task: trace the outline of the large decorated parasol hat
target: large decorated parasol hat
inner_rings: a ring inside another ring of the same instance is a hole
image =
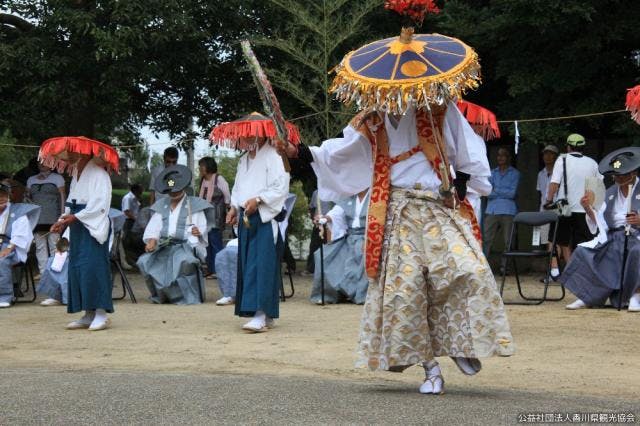
[[[473,49],[458,39],[438,34],[414,34],[413,26],[407,26],[402,29],[400,36],[372,42],[347,54],[335,69],[336,75],[330,90],[341,101],[347,104],[355,104],[359,110],[378,110],[401,115],[413,104],[420,109],[428,109],[433,104],[442,105],[453,99],[461,99],[466,90],[478,88],[480,81],[480,67],[478,57]],[[425,14],[438,12],[432,1],[403,1],[386,1],[386,6],[421,23]]]
[[[154,185],[158,192],[164,194],[177,193],[186,189],[190,185],[192,178],[192,173],[189,168],[183,165],[173,165],[164,169],[156,179]]]
[[[75,163],[71,158],[73,154],[81,155],[99,159],[102,164],[109,172],[114,171],[119,172],[119,155],[115,148],[109,145],[99,141],[90,139],[83,136],[76,136],[72,137],[67,136],[52,138],[45,140],[41,146],[39,152],[39,161],[46,166],[56,170],[61,173],[65,171],[71,173],[75,167]]]
[[[623,175],[634,171],[640,169],[640,147],[626,147],[613,151],[602,159],[599,164],[599,172],[604,175],[606,174],[615,175]]]
[[[252,113],[230,122],[225,122],[213,128],[209,137],[211,144],[225,147],[235,149],[245,150],[250,149],[252,142],[247,142],[240,139],[245,138],[266,138],[273,141],[277,138],[277,131],[272,119],[257,112]],[[290,122],[286,122],[287,136],[288,142],[297,145],[300,143],[300,134],[298,128]]]

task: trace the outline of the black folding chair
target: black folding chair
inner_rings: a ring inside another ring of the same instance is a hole
[[[281,302],[285,302],[287,298],[294,297],[295,291],[293,280],[293,273],[287,264],[285,274],[288,275],[291,291],[291,293],[287,295],[285,291],[284,279],[284,275],[282,269],[280,270],[281,274],[281,287],[280,291],[281,295]],[[281,266],[283,263],[281,258],[281,260]]]
[[[127,277],[121,262],[119,246],[121,238],[122,230],[114,234],[113,243],[111,250],[110,257],[111,264],[115,267],[120,276],[122,288],[122,296],[118,297],[113,297],[113,300],[121,300],[125,298],[128,293],[132,303],[137,303],[137,301],[129,281]],[[112,274],[112,286],[115,280],[115,274]]]
[[[544,289],[542,298],[528,297],[523,294],[516,259],[547,258],[547,270],[546,277],[550,277],[551,266],[551,262],[556,244],[556,237],[558,225],[558,215],[554,212],[545,211],[543,212],[522,212],[517,214],[514,218],[510,233],[510,238],[507,247],[503,253],[501,259],[502,275],[502,281],[500,290],[500,294],[503,294],[506,277],[506,268],[508,259],[511,259],[513,267],[519,294],[526,302],[505,302],[505,304],[520,305],[537,305],[541,304],[545,301],[561,301],[565,296],[565,288],[560,284],[562,295],[558,298],[548,298],[547,296],[550,279],[544,279]],[[539,250],[541,249],[533,249],[529,251],[519,250],[513,248],[514,234],[517,233],[519,226],[525,226],[531,228],[554,223],[551,241],[552,241],[551,249]]]
[[[32,242],[26,261],[18,263],[12,267],[12,272],[14,288],[15,303],[31,303],[35,301],[37,297],[37,293],[35,283],[35,278],[34,268],[37,268],[37,261],[35,253],[35,244]],[[32,296],[28,299],[24,299],[25,295],[29,293],[31,288]]]

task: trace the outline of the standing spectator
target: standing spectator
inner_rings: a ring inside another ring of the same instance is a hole
[[[199,160],[199,169],[201,178],[201,182],[199,196],[213,205],[215,214],[215,222],[214,226],[209,232],[208,236],[207,259],[207,265],[208,269],[206,277],[214,277],[216,273],[215,262],[216,254],[224,248],[222,238],[224,229],[227,210],[230,204],[231,197],[228,184],[224,177],[218,174],[218,169],[214,158],[210,157],[204,157]]]
[[[50,232],[51,225],[55,223],[64,212],[64,204],[66,199],[65,182],[63,177],[42,164],[38,164],[39,171],[40,172],[28,178],[26,185],[29,197],[33,203],[41,207],[41,211],[35,231],[36,255],[40,274],[42,274],[49,258],[55,251],[56,244],[59,238],[59,234]]]
[[[540,211],[544,211],[544,207],[553,171],[554,166],[559,154],[559,149],[554,145],[548,145],[543,148],[542,154],[543,162],[545,167],[538,173],[536,190],[540,193]],[[549,240],[549,235],[553,230],[551,229],[549,224],[540,227],[540,245],[547,244],[549,245],[549,249],[552,250],[551,243]],[[556,256],[553,256],[551,262],[551,279],[556,280],[559,275],[558,260]]]
[[[27,165],[15,173],[12,178],[19,183],[26,188],[28,179],[38,173],[40,170],[39,162],[37,157],[32,157],[29,161]]]
[[[491,175],[490,182],[492,186],[492,191],[488,197],[488,202],[484,218],[483,252],[488,259],[490,253],[491,247],[498,232],[502,232],[505,248],[508,243],[510,235],[510,231],[514,216],[517,214],[516,196],[520,178],[520,174],[514,167],[510,166],[511,160],[511,153],[505,148],[499,148],[497,158],[498,167],[492,170]]]
[[[574,249],[579,244],[594,238],[587,225],[585,217],[585,211],[580,201],[585,192],[585,182],[587,177],[596,177],[603,178],[598,169],[598,164],[592,159],[582,154],[586,143],[585,138],[578,134],[572,134],[568,136],[566,144],[567,154],[559,157],[555,163],[545,205],[551,204],[556,200],[566,199],[571,212],[571,216],[561,216],[559,220],[559,228],[557,234],[557,242],[562,254],[563,259],[568,262]],[[566,174],[566,186],[564,182],[564,174]],[[566,193],[564,187],[568,187]]]
[[[163,197],[168,196],[159,192],[158,192],[154,185],[157,178],[162,172],[166,167],[177,164],[179,155],[178,149],[172,146],[165,149],[163,155],[163,164],[159,165],[155,167],[151,170],[151,179],[149,189],[151,190],[150,197],[150,207],[158,200]]]
[[[131,229],[137,218],[141,205],[141,200],[143,189],[141,185],[137,184],[132,184],[130,187],[130,191],[122,198],[121,209],[126,218],[124,226],[124,233],[127,234]]]

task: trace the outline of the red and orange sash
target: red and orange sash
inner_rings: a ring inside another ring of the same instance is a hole
[[[377,116],[367,119],[366,124],[363,123],[364,113],[360,113],[352,120],[351,125],[368,138],[371,143],[374,156],[374,173],[368,212],[367,229],[367,236],[365,246],[366,255],[365,264],[367,275],[372,278],[376,278],[378,273],[381,259],[385,223],[390,192],[390,172],[392,164],[405,159],[420,151],[415,149],[394,158],[390,158],[387,133],[382,119]],[[439,152],[446,152],[444,146],[436,147],[437,143],[441,144],[442,138],[435,138],[433,134],[433,128],[442,135],[443,122],[446,109],[442,108],[432,111],[435,122],[432,127],[428,112],[422,111],[417,111],[417,131],[420,148],[436,173],[441,180],[440,165],[444,163],[445,168],[449,169],[448,159],[441,156]],[[459,213],[471,222],[473,234],[481,242],[481,232],[471,204],[465,199],[460,206]]]

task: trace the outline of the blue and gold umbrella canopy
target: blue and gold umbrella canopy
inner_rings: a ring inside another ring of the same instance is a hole
[[[480,82],[480,67],[477,55],[473,49],[457,39],[439,34],[425,34],[413,35],[413,28],[403,28],[401,36],[375,41],[347,54],[336,70],[336,76],[330,89],[339,100],[348,104],[355,103],[358,109],[378,110],[398,114],[403,114],[413,101],[418,108],[427,108],[429,104],[441,105],[452,99],[459,99],[467,89],[476,89]]]

